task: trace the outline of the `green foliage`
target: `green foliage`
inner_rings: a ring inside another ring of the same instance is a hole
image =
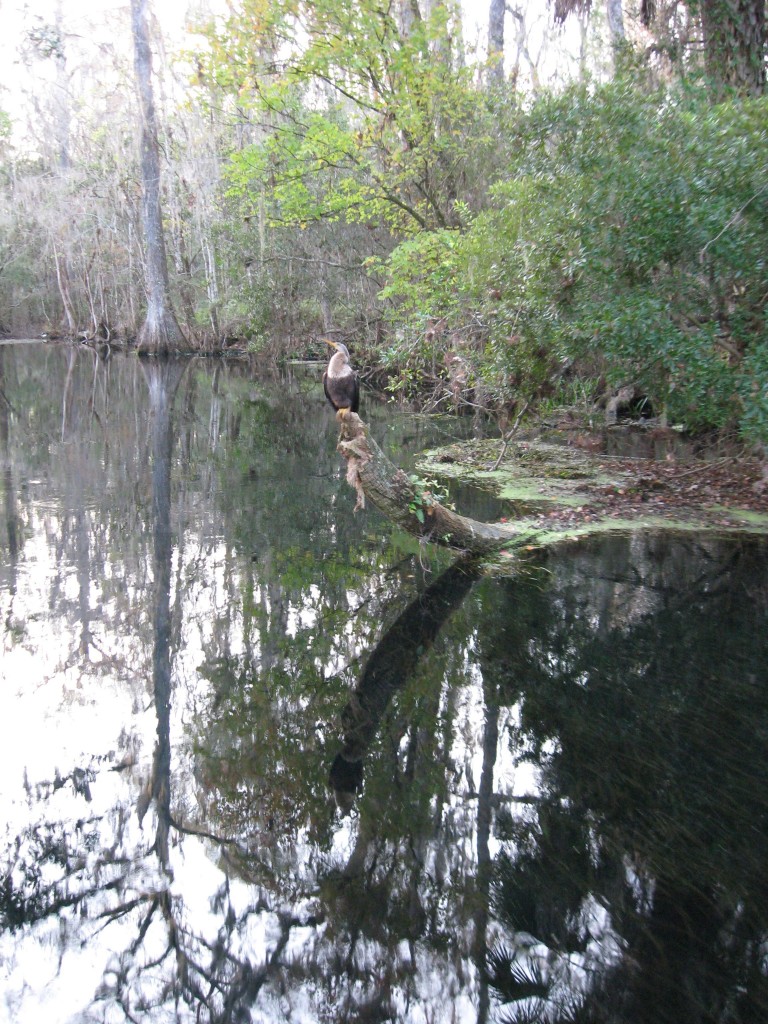
[[[221,37],[212,36],[211,56],[204,73],[237,97],[237,102],[260,124],[259,140],[233,153],[228,175],[229,189],[241,195],[263,189],[271,223],[301,227],[319,220],[382,224],[400,233],[458,224],[458,179],[468,158],[467,131],[475,131],[478,109],[470,73],[451,55],[451,24],[456,15],[449,5],[437,5],[428,16],[412,16],[409,24],[374,0],[342,5],[326,0],[312,4],[288,0],[265,7],[260,0],[247,0],[229,20]],[[275,33],[297,41],[282,50],[279,65],[271,57]]]
[[[390,391],[411,397],[424,390],[427,382],[434,380],[443,364],[445,353],[444,331],[460,324],[462,312],[458,301],[462,235],[456,229],[444,229],[419,234],[402,242],[394,249],[384,266],[380,260],[368,260],[369,271],[386,274],[387,283],[377,296],[385,305],[385,315],[394,327],[388,345],[380,353],[380,361],[390,374],[387,386]]]
[[[739,426],[746,438],[765,441],[765,317],[768,193],[765,96],[712,104],[713,89],[657,85],[628,46],[616,62],[616,79],[602,86],[583,80],[559,92],[522,97],[511,83],[489,83],[460,41],[458,3],[382,5],[378,0],[234,0],[187,64],[194,69],[189,107],[168,116],[163,192],[173,300],[191,338],[213,345],[236,336],[278,358],[305,351],[330,323],[358,334],[358,351],[398,395],[496,409],[505,416],[586,379],[604,389],[631,383],[647,395],[654,410],[696,429]],[[0,110],[0,171],[5,211],[0,217],[0,331],[38,329],[132,336],[138,300],[136,156],[129,105],[108,111],[90,99],[79,106],[65,174],[53,135],[34,164],[10,159],[9,118]],[[51,56],[56,40],[37,26],[36,53]]]
[[[448,502],[448,490],[434,479],[420,477],[416,474],[409,474],[409,480],[415,492],[409,504],[409,510],[423,526],[425,522],[425,517],[432,514],[431,509],[434,504],[442,504],[451,507]]]
[[[457,290],[461,236],[458,231],[448,229],[432,232],[424,232],[399,244],[392,253],[387,263],[388,284],[379,292],[380,299],[396,301],[399,316],[434,318],[450,316],[457,308]],[[378,262],[371,262],[372,268],[381,266]]]
[[[762,341],[752,347],[745,359],[739,379],[739,392],[743,407],[742,425],[747,435],[761,442],[764,446],[768,446],[768,340],[768,313],[766,313],[766,324]]]
[[[453,323],[474,323],[484,344],[476,349],[471,367],[496,402],[505,403],[514,395],[543,397],[563,371],[604,379],[610,387],[633,383],[650,397],[652,405],[695,430],[738,423],[747,439],[765,438],[765,299],[768,289],[765,253],[768,249],[768,100],[762,98],[711,105],[707,97],[651,87],[637,73],[632,81],[618,80],[601,87],[579,84],[558,95],[545,95],[516,116],[508,146],[508,171],[491,190],[489,207],[448,245],[442,235],[421,236],[402,244],[390,257],[385,297],[397,297],[406,318],[418,307]],[[437,270],[431,257],[441,247],[445,257]]]

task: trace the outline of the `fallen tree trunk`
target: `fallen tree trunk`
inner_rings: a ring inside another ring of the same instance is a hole
[[[461,551],[480,554],[523,542],[512,526],[480,522],[460,515],[436,501],[432,495],[404,472],[392,464],[368,432],[366,425],[355,412],[338,417],[341,427],[338,449],[347,462],[346,480],[357,492],[356,510],[364,507],[367,499],[400,528],[420,539]],[[531,542],[528,535],[525,542]]]

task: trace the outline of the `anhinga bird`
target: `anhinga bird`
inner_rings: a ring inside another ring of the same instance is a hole
[[[349,353],[345,345],[328,339],[324,339],[327,344],[336,349],[329,362],[326,370],[323,375],[323,384],[326,397],[335,410],[344,416],[349,412],[357,413],[359,406],[359,387],[357,375],[350,364]]]

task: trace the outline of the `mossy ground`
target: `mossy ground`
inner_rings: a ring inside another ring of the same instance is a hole
[[[418,464],[419,473],[449,481],[456,480],[485,489],[509,505],[509,514],[504,520],[519,527],[521,537],[530,537],[531,542],[541,546],[607,531],[630,531],[639,529],[706,530],[768,534],[768,488],[764,464],[744,456],[681,459],[625,458],[582,449],[564,438],[562,443],[530,437],[509,443],[500,463],[501,442],[497,439],[469,440],[424,453]]]

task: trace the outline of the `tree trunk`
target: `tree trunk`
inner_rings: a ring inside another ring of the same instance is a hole
[[[504,24],[506,9],[505,0],[490,0],[488,24],[488,46],[489,80],[495,84],[501,84],[504,80]]]
[[[766,31],[765,0],[701,0],[701,16],[704,39],[706,66],[715,90],[715,98],[720,99],[730,89],[746,95],[759,95],[765,90],[765,61]]]
[[[338,449],[347,462],[347,481],[357,492],[356,510],[364,507],[367,499],[400,528],[424,540],[476,555],[521,543],[512,526],[484,523],[457,514],[433,499],[401,470],[394,466],[368,434],[366,424],[353,412],[339,418],[341,427]]]
[[[54,242],[53,245],[53,252],[56,271],[57,282],[67,325],[67,331],[70,338],[76,337],[76,322],[72,304],[66,261],[59,253]]]
[[[176,351],[185,346],[185,340],[175,316],[171,301],[161,213],[160,178],[160,166],[156,116],[152,86],[152,61],[147,20],[147,0],[131,0],[132,27],[134,46],[134,65],[141,112],[141,153],[142,209],[146,253],[145,260],[145,279],[147,294],[147,318],[138,333],[137,339],[139,350],[161,354]]]
[[[54,26],[57,44],[52,55],[55,61],[54,128],[57,161],[59,172],[64,174],[71,169],[70,144],[70,129],[72,113],[72,103],[70,95],[64,44],[65,35],[62,20],[62,5],[60,1],[56,6]]]
[[[622,0],[607,0],[606,7],[607,20],[611,45],[614,51],[625,43],[625,33],[622,4]]]

